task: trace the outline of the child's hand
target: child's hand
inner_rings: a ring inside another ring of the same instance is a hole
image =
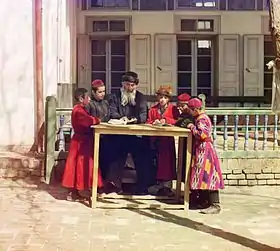
[[[187,125],[188,130],[189,128],[190,130],[193,126],[194,128],[194,124],[190,123]]]
[[[156,125],[161,124],[160,120],[156,119],[153,123],[153,125]]]

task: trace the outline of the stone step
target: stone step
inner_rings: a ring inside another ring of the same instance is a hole
[[[32,177],[40,179],[44,176],[44,174],[43,169],[44,171],[43,164],[44,156],[40,154],[26,153],[21,153],[6,151],[1,151],[0,154],[0,178],[30,178]]]

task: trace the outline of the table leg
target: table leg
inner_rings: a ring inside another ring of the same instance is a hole
[[[184,139],[183,137],[179,137],[178,149],[178,153],[177,172],[176,191],[176,201],[179,202],[180,202],[181,196],[181,189],[182,177],[183,163],[183,159],[184,151],[183,153],[184,143]]]
[[[93,159],[94,157],[93,166],[93,178],[92,191],[91,206],[92,208],[96,208],[97,206],[97,195],[98,177],[99,159],[99,152],[100,134],[98,133],[94,133],[94,146]]]
[[[184,210],[189,210],[189,203],[190,193],[189,195],[190,187],[190,169],[192,153],[192,135],[190,132],[187,139],[187,143],[186,160],[186,164],[185,181],[184,198]]]

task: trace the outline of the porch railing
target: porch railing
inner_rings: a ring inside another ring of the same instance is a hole
[[[224,159],[231,158],[280,158],[280,152],[278,148],[280,139],[278,133],[279,123],[278,116],[273,114],[270,109],[254,108],[256,109],[240,108],[228,108],[219,107],[215,108],[209,108],[205,110],[212,120],[213,124],[213,134],[214,144],[219,154],[220,158]],[[48,96],[46,102],[46,175],[48,183],[51,175],[51,171],[56,161],[66,158],[69,141],[73,132],[71,128],[70,119],[72,108],[57,108],[55,96]]]

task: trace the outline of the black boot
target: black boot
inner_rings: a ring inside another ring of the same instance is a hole
[[[210,206],[207,208],[200,211],[200,213],[205,214],[219,214],[221,210],[219,198],[219,191],[217,190],[213,190],[215,191],[209,191],[209,202]]]
[[[73,189],[69,189],[68,192],[66,199],[67,201],[71,201],[73,202],[78,201],[82,201],[86,199],[80,195],[78,191],[79,190]]]

